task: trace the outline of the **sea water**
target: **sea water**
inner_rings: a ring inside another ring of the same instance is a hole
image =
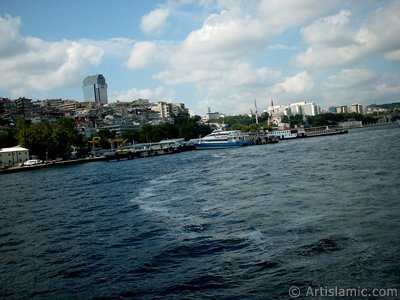
[[[0,297],[10,299],[89,299],[94,298],[127,299],[287,299],[293,296],[304,298],[335,288],[381,289],[400,289],[400,128],[393,126],[352,130],[349,134],[282,141],[277,144],[222,150],[193,151],[172,155],[115,162],[100,162],[0,175]]]

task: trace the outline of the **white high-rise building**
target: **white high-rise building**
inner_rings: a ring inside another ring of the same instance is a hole
[[[356,112],[354,113],[362,114],[364,113],[363,108],[364,107],[360,104],[356,103],[354,104],[352,104],[351,107],[351,112]]]
[[[290,104],[291,111],[292,115],[296,115],[297,114],[305,116],[315,116],[319,114],[320,114],[320,109],[314,102],[310,102],[305,101],[301,102],[295,103]]]
[[[348,107],[344,105],[338,105],[336,109],[337,113],[347,113],[348,111]]]
[[[269,118],[269,122],[277,124],[286,116],[290,117],[291,116],[299,115],[303,116],[315,116],[320,114],[322,109],[313,102],[302,101],[304,102],[299,102],[288,105],[273,105],[273,102],[271,102],[271,106],[268,109]]]

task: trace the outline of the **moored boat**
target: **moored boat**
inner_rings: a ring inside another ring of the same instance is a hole
[[[254,142],[250,135],[237,130],[227,131],[218,130],[214,130],[212,133],[196,141],[194,145],[197,150],[214,149],[233,148],[237,147],[250,146],[254,144]]]
[[[267,135],[269,139],[270,138],[277,138],[282,140],[285,139],[289,139],[296,138],[298,137],[297,130],[291,129],[286,130],[282,130],[275,128],[271,129],[273,130],[268,131]]]
[[[279,129],[274,129],[268,132],[268,137],[275,137],[282,140],[284,139],[301,138],[313,137],[330,135],[343,134],[349,133],[346,129],[336,128],[330,128],[327,126],[325,127],[298,128],[281,130]]]
[[[318,127],[306,128],[302,128],[298,129],[297,133],[299,138],[304,137],[313,137],[330,135],[343,134],[348,133],[348,131],[343,129],[337,128],[330,128],[328,126],[324,127]]]

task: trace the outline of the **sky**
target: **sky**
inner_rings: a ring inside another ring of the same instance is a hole
[[[314,102],[322,108],[359,103],[364,105],[396,102],[400,101],[400,0],[328,0],[154,0],[144,1],[122,0],[84,0],[57,1],[51,0],[0,0],[0,97],[42,99],[62,98],[83,101],[82,82],[87,75],[103,74],[107,81],[109,102],[132,101],[142,97],[153,102],[162,101],[184,103],[192,114],[205,115],[208,110],[228,114],[250,113],[257,101],[258,111],[266,110],[272,99],[275,105],[304,101]]]

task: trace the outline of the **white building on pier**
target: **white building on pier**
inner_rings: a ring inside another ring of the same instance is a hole
[[[19,146],[15,146],[15,147],[8,148],[4,148],[0,149],[0,167],[5,167],[18,165],[25,162],[25,161],[29,160],[29,150],[25,148]]]

